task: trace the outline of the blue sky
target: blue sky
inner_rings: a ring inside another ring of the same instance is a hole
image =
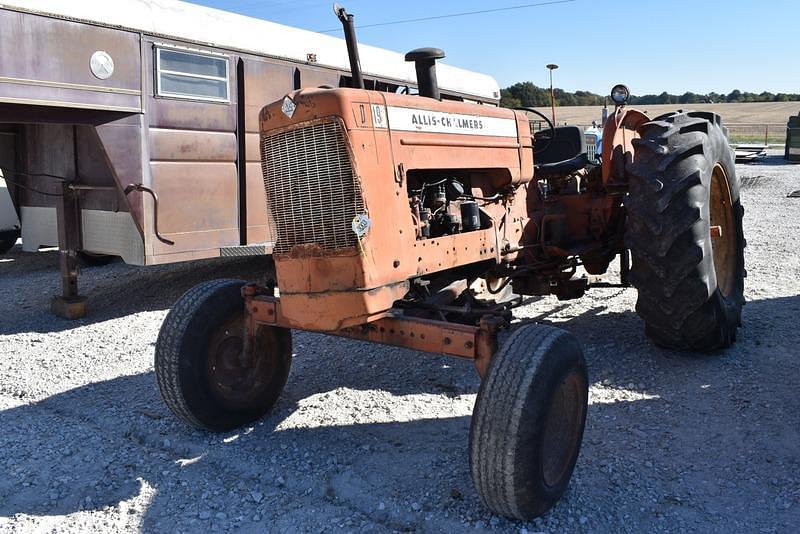
[[[472,16],[357,30],[359,41],[401,52],[423,46],[435,46],[446,50],[448,63],[494,76],[503,87],[518,81],[530,80],[543,87],[548,84],[547,62],[561,65],[555,74],[555,85],[571,91],[584,89],[605,95],[614,83],[626,82],[634,94],[696,92],[763,91],[800,93],[800,0],[575,0],[575,2]],[[333,29],[340,26],[331,9],[332,0],[192,0],[197,3],[314,31]],[[459,0],[421,1],[338,0],[355,15],[357,25],[533,3],[537,0]]]

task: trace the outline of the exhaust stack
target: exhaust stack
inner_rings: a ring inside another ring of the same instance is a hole
[[[420,48],[408,52],[405,56],[406,61],[415,63],[416,72],[420,96],[441,100],[436,73],[436,60],[444,58],[446,54],[441,49],[435,48]]]
[[[341,22],[343,26],[351,71],[352,83],[352,88],[365,89],[360,63],[357,41],[355,34],[354,15],[347,13],[345,8],[338,3],[334,3],[333,8],[335,13]]]

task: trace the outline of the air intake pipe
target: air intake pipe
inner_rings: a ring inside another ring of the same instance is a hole
[[[333,8],[335,13],[343,25],[344,32],[351,70],[352,84],[352,88],[363,89],[365,88],[362,74],[358,49],[357,40],[355,35],[354,16],[346,12],[345,8],[338,3],[334,3]]]
[[[408,52],[405,56],[406,61],[415,63],[416,72],[420,96],[441,100],[436,73],[436,60],[446,57],[443,50],[436,48],[420,48]]]

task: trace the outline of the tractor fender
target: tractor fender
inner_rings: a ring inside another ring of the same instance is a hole
[[[637,131],[640,126],[651,119],[640,110],[622,107],[609,117],[604,126],[602,138],[602,176],[604,185],[620,186],[626,184],[625,171],[626,166],[632,163],[634,155],[633,139],[640,137]]]

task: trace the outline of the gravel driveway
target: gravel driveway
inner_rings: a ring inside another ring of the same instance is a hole
[[[695,357],[657,349],[644,337],[642,325],[634,312],[635,290],[595,289],[584,299],[564,303],[548,297],[520,309],[518,315],[556,324],[574,333],[583,342],[590,372],[590,406],[582,451],[568,493],[550,514],[526,525],[491,516],[480,504],[469,477],[467,447],[470,416],[479,382],[470,362],[306,333],[295,333],[294,367],[283,396],[271,416],[238,432],[216,435],[190,430],[170,415],[158,396],[152,365],[156,335],[169,306],[191,285],[217,277],[261,278],[260,260],[220,260],[147,268],[114,265],[84,269],[81,291],[90,297],[90,317],[70,323],[47,313],[48,297],[58,292],[57,253],[22,254],[17,247],[0,261],[0,531],[261,531],[582,532],[626,531],[797,532],[800,519],[800,200],[785,195],[800,188],[800,166],[788,166],[775,154],[760,164],[736,166],[744,184],[747,278],[744,325],[735,348],[713,356]]]

